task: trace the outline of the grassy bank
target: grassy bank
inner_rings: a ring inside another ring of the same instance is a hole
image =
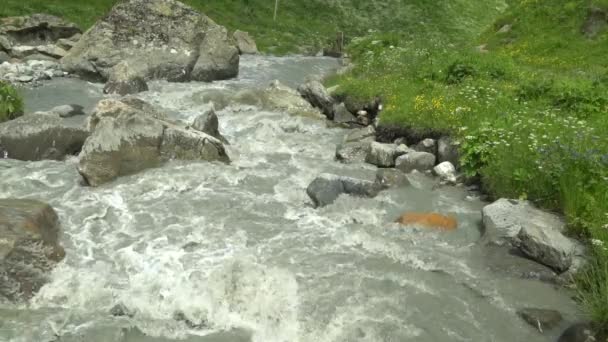
[[[473,39],[466,39],[466,35],[452,36],[422,35],[413,38],[402,34],[376,34],[355,42],[350,48],[357,66],[353,72],[329,81],[340,86],[341,91],[364,97],[382,96],[387,104],[380,120],[384,124],[429,128],[448,132],[457,138],[461,145],[463,170],[471,177],[478,177],[493,197],[526,198],[547,209],[562,212],[566,215],[571,234],[588,240],[595,256],[593,266],[579,278],[580,298],[595,322],[603,328],[608,327],[608,61],[608,33],[603,28],[592,38],[586,37],[581,30],[587,21],[589,7],[594,6],[608,9],[608,1],[551,1],[515,0],[500,18]]]

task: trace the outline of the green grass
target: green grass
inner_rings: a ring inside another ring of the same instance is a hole
[[[0,122],[11,120],[23,114],[23,102],[21,97],[14,88],[10,85],[1,81],[0,82]]]
[[[595,261],[579,277],[580,300],[594,321],[602,328],[608,327],[608,252],[608,101],[608,33],[606,29],[593,39],[586,38],[581,31],[589,6],[597,6],[608,9],[608,1],[532,0],[512,0],[507,11],[479,31],[480,25],[463,28],[455,34],[439,36],[433,33],[444,31],[440,25],[429,32],[422,30],[414,37],[398,33],[378,33],[352,43],[350,50],[357,65],[351,73],[331,79],[328,83],[339,85],[339,91],[364,97],[381,96],[387,103],[380,119],[383,124],[424,128],[447,132],[456,137],[461,145],[462,169],[468,176],[478,178],[493,197],[526,198],[544,208],[565,213],[571,234],[589,240]],[[480,20],[475,8],[463,7],[456,17]],[[511,25],[510,32],[498,32],[506,24]],[[480,53],[477,47],[483,44],[488,52]]]

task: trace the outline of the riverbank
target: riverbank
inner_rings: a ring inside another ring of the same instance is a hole
[[[352,72],[330,80],[328,86],[339,85],[339,91],[365,98],[383,97],[386,109],[381,116],[381,125],[416,128],[451,133],[460,143],[461,169],[468,177],[478,179],[493,198],[505,197],[527,199],[547,209],[565,213],[570,233],[586,241],[596,255],[589,268],[577,279],[579,298],[595,322],[602,328],[608,327],[608,133],[605,117],[608,110],[608,65],[604,57],[607,53],[605,10],[595,6],[607,5],[597,1],[591,6],[563,1],[547,4],[514,1],[507,12],[471,44],[439,38],[411,39],[398,34],[371,35],[351,45],[350,50],[356,66]]]

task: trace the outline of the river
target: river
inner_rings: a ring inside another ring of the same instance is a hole
[[[233,163],[177,162],[126,177],[98,188],[82,187],[75,156],[63,162],[0,160],[0,197],[36,198],[51,203],[61,218],[66,259],[52,272],[52,279],[27,306],[0,306],[0,341],[20,342],[81,341],[94,342],[185,341],[322,342],[357,341],[382,342],[417,341],[547,341],[555,338],[560,330],[542,336],[514,313],[521,307],[545,307],[560,310],[570,323],[580,316],[571,294],[539,281],[519,277],[492,258],[479,243],[482,207],[486,204],[461,187],[435,187],[436,181],[424,175],[411,175],[412,186],[385,191],[373,200],[343,196],[334,205],[314,210],[304,190],[317,175],[324,172],[374,179],[375,167],[361,164],[344,165],[334,161],[334,150],[348,130],[328,127],[322,120],[231,106],[218,112],[222,134],[231,142],[228,151]],[[335,60],[322,58],[253,56],[242,58],[240,76],[234,80],[206,84],[153,82],[141,98],[168,109],[174,119],[191,120],[205,107],[204,94],[218,90],[265,86],[275,79],[294,87],[308,75],[329,73],[339,66]],[[102,86],[72,79],[59,79],[25,92],[27,111],[41,110],[68,103],[80,103],[90,110],[101,97]],[[440,233],[401,227],[391,222],[405,211],[431,211],[458,216],[460,227],[455,233]],[[114,317],[108,312],[121,303],[132,316]]]

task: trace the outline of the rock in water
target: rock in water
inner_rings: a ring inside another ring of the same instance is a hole
[[[64,120],[57,115],[39,114],[31,114],[0,124],[0,153],[6,153],[9,158],[21,160],[35,161],[47,159],[60,160],[69,155],[74,155],[79,153],[89,133],[82,123],[78,123]]]
[[[317,108],[320,109],[323,114],[327,116],[328,119],[333,120],[334,118],[334,105],[335,101],[324,86],[318,81],[308,81],[298,87],[298,91],[301,95],[305,99],[312,105]]]
[[[84,115],[84,107],[80,105],[72,104],[70,105],[64,105],[55,107],[49,111],[50,114],[54,114],[59,116],[63,118],[66,118],[80,115]]]
[[[226,144],[229,142],[224,138],[219,131],[219,120],[215,112],[213,104],[212,103],[210,107],[202,114],[197,117],[192,124],[191,127],[198,131],[203,132],[216,138]]]
[[[551,329],[555,327],[563,320],[562,315],[558,311],[545,309],[529,308],[525,308],[517,311],[518,314],[522,319],[535,328],[540,330],[542,332]]]
[[[451,183],[455,183],[457,180],[456,173],[456,169],[452,163],[446,161],[434,167],[433,171],[440,179]]]
[[[357,119],[351,112],[350,113],[344,104],[345,103],[342,103],[334,105],[333,110],[333,121],[338,124],[343,125],[341,126],[348,127],[357,126]]]
[[[256,43],[249,33],[242,31],[238,30],[234,32],[233,37],[236,42],[238,49],[241,54],[257,54],[258,52]]]
[[[238,50],[230,41],[226,28],[216,25],[207,28],[204,38],[200,45],[198,60],[194,66],[191,76],[192,80],[203,81],[209,82],[215,80],[222,80],[232,78],[238,76],[239,58]]]
[[[129,94],[134,94],[148,90],[148,86],[141,74],[134,71],[130,66],[128,62],[121,62],[112,68],[108,81],[103,90],[104,94],[118,94],[122,96]]]
[[[578,323],[573,325],[564,331],[558,340],[558,342],[600,342],[595,337],[591,325],[587,323]]]
[[[368,126],[368,127],[357,129],[352,131],[347,135],[345,137],[343,142],[336,147],[336,159],[341,162],[346,163],[363,163],[367,157],[371,145],[375,140],[375,136],[376,132],[374,126]]]
[[[395,160],[399,157],[410,152],[406,145],[386,144],[376,142],[372,142],[371,144],[365,160],[367,163],[375,165],[379,167],[385,167],[387,168],[395,166]]]
[[[48,274],[57,263],[63,259],[65,252],[58,242],[60,228],[57,214],[48,204],[33,200],[13,199],[0,199],[0,261],[0,296],[10,301],[29,300],[48,280]]]
[[[435,165],[436,159],[435,155],[425,152],[411,152],[397,158],[396,163],[396,168],[406,173],[409,173],[415,170],[422,172],[432,170]]]
[[[552,229],[543,229],[537,226],[531,225],[525,225],[520,231],[518,235],[520,250],[529,257],[560,272],[566,271],[570,268],[575,250],[575,245],[560,232]]]
[[[207,81],[232,77],[238,69],[238,51],[227,38],[224,28],[216,24],[209,18],[197,12],[190,7],[174,0],[131,0],[118,2],[106,16],[87,31],[62,60],[63,67],[68,71],[93,80],[105,81],[109,78],[111,69],[124,60],[138,67],[139,76],[149,79],[165,79],[169,81],[181,81],[196,80]]]
[[[316,207],[323,207],[332,204],[341,194],[347,194],[362,197],[375,197],[381,189],[380,185],[374,182],[357,179],[348,177],[344,177],[330,174],[322,174],[313,181],[307,188],[307,193]]]
[[[89,185],[98,186],[113,180],[120,176],[133,174],[148,168],[159,166],[164,162],[172,159],[187,160],[199,160],[229,162],[229,159],[221,142],[212,136],[194,130],[190,130],[165,120],[165,116],[150,105],[140,100],[132,98],[127,98],[122,100],[108,99],[100,101],[90,119],[89,124],[92,134],[86,141],[80,155],[79,171]]]
[[[407,186],[411,184],[407,175],[399,170],[395,169],[387,168],[379,168],[376,175],[376,183],[380,185],[384,188],[394,188]]]
[[[456,230],[458,225],[457,220],[454,218],[439,214],[435,213],[406,213],[398,218],[396,222],[402,225],[412,225],[421,226],[429,228],[447,231]]]

